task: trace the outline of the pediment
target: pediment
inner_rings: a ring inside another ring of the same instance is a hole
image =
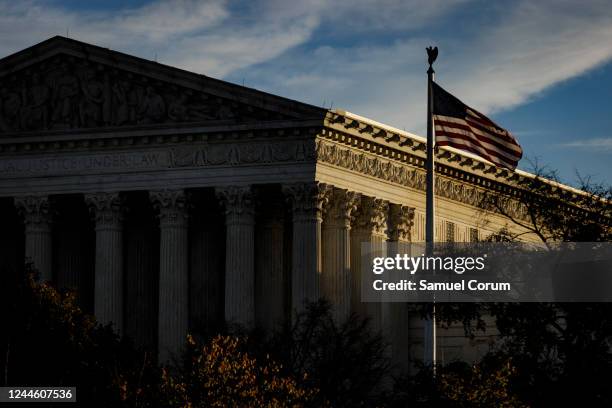
[[[54,130],[195,123],[237,123],[264,122],[280,120],[321,118],[325,111],[316,107],[153,62],[61,37],[55,37],[40,44],[0,60],[0,133],[13,133]]]

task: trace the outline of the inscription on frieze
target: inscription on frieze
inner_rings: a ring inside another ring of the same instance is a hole
[[[168,152],[124,152],[126,153],[96,154],[73,157],[16,158],[0,160],[0,176],[4,177],[19,176],[57,175],[84,172],[106,172],[116,170],[146,169],[167,168],[169,165]]]
[[[90,173],[126,172],[185,168],[228,166],[261,165],[292,162],[314,161],[314,145],[301,141],[281,141],[283,142],[261,143],[196,144],[160,149],[153,149],[142,152],[136,151],[101,153],[55,155],[51,157],[12,157],[0,158],[0,178],[33,177]]]

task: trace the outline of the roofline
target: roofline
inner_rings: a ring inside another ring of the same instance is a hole
[[[56,35],[29,47],[4,57],[0,59],[0,76],[8,75],[47,56],[45,51],[45,47],[50,47],[49,52],[55,47],[61,48],[63,46],[74,51],[85,53],[89,57],[91,51],[110,56],[112,60],[118,57],[138,67],[144,65],[163,70],[170,77],[180,74],[196,82],[203,79],[222,88],[226,88],[248,94],[254,94],[282,105],[286,108],[300,108],[313,113],[312,119],[320,118],[325,121],[327,116],[341,116],[360,123],[365,127],[369,126],[393,134],[385,140],[398,144],[401,149],[406,150],[406,146],[415,142],[419,144],[426,144],[426,138],[342,109],[327,109],[252,88],[243,86],[186,70],[99,46],[58,35]],[[521,177],[532,179],[538,178],[551,186],[562,189],[573,194],[588,195],[585,191],[517,169],[513,171],[505,169],[499,169],[501,175],[505,171]],[[491,168],[498,169],[494,164],[474,154],[446,146],[439,148],[442,150]]]

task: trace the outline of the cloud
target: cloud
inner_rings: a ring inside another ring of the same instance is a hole
[[[273,58],[290,48],[307,41],[320,22],[319,17],[311,12],[300,13],[299,9],[279,8],[268,13],[269,4],[265,3],[250,11],[251,15],[233,15],[228,2],[221,0],[200,1],[196,0],[158,0],[138,8],[127,8],[110,11],[71,11],[58,6],[49,6],[38,0],[26,0],[18,2],[0,0],[0,55],[6,55],[58,34],[65,35],[68,28],[72,38],[150,59],[156,56],[160,62],[212,76],[222,77],[234,70]]]
[[[532,99],[552,86],[603,64],[612,58],[612,10],[606,1],[520,1],[501,4],[475,0],[383,0],[379,1],[305,0],[298,2],[267,0],[239,3],[222,0],[156,0],[144,6],[103,11],[71,10],[61,7],[60,3],[46,4],[41,0],[0,1],[0,55],[7,55],[69,29],[73,38],[151,59],[156,56],[160,62],[216,77],[224,78],[268,91],[319,105],[325,102],[418,133],[423,133],[425,126],[425,46],[434,43],[442,49],[436,67],[438,78],[443,85],[467,103],[486,113],[512,108]]]
[[[489,113],[512,108],[532,99],[556,84],[582,74],[609,61],[612,56],[612,9],[605,2],[521,1],[491,10],[475,30],[463,30],[463,20],[455,20],[452,8],[443,25],[429,25],[446,29],[429,30],[424,28],[408,35],[397,35],[395,40],[372,45],[352,44],[345,46],[326,45],[284,54],[282,58],[260,66],[241,71],[240,75],[250,78],[250,82],[267,90],[317,104],[334,100],[334,105],[421,134],[425,131],[425,46],[434,43],[441,47],[440,59],[436,64],[437,78],[444,87],[478,110]],[[442,14],[433,14],[430,18],[441,19]]]
[[[612,9],[606,1],[575,2],[571,1],[523,1],[508,12],[506,17],[494,26],[484,27],[480,36],[464,49],[464,56],[448,81],[451,88],[482,109],[489,112],[510,108],[519,105],[552,85],[577,76],[610,60],[612,56]]]
[[[61,3],[47,4],[41,0],[26,0],[20,1],[0,0],[0,33],[3,40],[0,44],[0,55],[6,55],[55,35],[65,35],[68,29],[73,38],[151,59],[157,57],[158,61],[211,76],[224,77],[237,70],[270,60],[299,45],[307,44],[317,30],[323,30],[331,37],[352,37],[355,33],[388,32],[392,30],[410,31],[427,24],[456,7],[472,0],[383,0],[376,2],[365,0],[346,1],[342,0],[304,0],[296,3],[279,0],[260,0],[238,5],[225,0],[156,0],[144,6],[103,11],[99,10],[72,10],[62,7]]]
[[[602,152],[612,152],[612,138],[593,138],[587,139],[577,140],[573,142],[564,143],[559,146],[567,148],[579,149],[588,151],[601,153]]]

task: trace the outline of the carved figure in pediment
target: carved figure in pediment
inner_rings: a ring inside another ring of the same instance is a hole
[[[127,71],[71,56],[59,55],[40,62],[20,72],[11,73],[11,78],[1,77],[0,82],[0,133],[20,131],[37,131],[51,129],[90,128],[105,126],[119,126],[141,124],[161,124],[171,121],[177,123],[223,120],[234,121],[238,119],[244,122],[277,119],[282,115],[253,107],[237,99],[211,95],[201,90],[196,90],[176,84],[154,80],[144,75]]]
[[[102,117],[104,125],[110,125],[112,122],[112,92],[111,83],[108,75],[105,72],[103,82],[103,92],[102,113]]]
[[[142,123],[144,124],[161,122],[165,119],[166,111],[165,103],[161,95],[154,90],[152,86],[147,86],[144,97],[140,106],[138,123]]]
[[[188,90],[183,92],[179,93],[177,97],[172,98],[168,106],[168,117],[175,121],[200,121],[214,119],[217,117],[211,111],[211,106],[198,100],[206,97],[196,98],[191,91]]]
[[[126,81],[125,88],[127,93],[128,109],[129,114],[128,115],[130,123],[137,123],[139,118],[139,109],[141,101],[144,93],[141,87],[137,86],[131,86]]]
[[[0,91],[0,130],[5,131],[11,131],[20,128],[20,111],[22,103],[21,98],[19,94],[6,88],[2,88]]]
[[[175,121],[182,121],[186,119],[188,115],[188,109],[186,105],[187,95],[181,92],[176,98],[172,99],[168,106],[168,117]]]
[[[48,127],[48,107],[50,96],[50,91],[48,86],[42,82],[39,74],[35,72],[32,76],[32,82],[30,87],[23,87],[23,107],[21,111],[21,127],[28,130],[31,129],[43,128],[44,129]]]
[[[221,103],[218,108],[217,115],[216,115],[218,119],[234,119],[235,117],[234,113],[230,106],[226,104]]]
[[[193,103],[188,105],[188,114],[187,116],[188,120],[197,121],[202,120],[206,120],[215,119],[216,117],[212,111],[211,113],[212,108],[208,105],[199,103]]]
[[[116,81],[112,86],[112,95],[114,102],[114,109],[112,115],[112,125],[122,125],[130,120],[130,111],[128,101],[127,89],[130,86],[120,81]]]
[[[54,91],[53,100],[55,106],[52,117],[55,127],[59,128],[74,127],[78,126],[78,116],[79,81],[77,77],[70,72],[68,66],[64,63],[62,66],[63,75],[57,80]]]
[[[80,73],[82,96],[79,102],[79,113],[80,123],[82,126],[91,127],[96,126],[102,119],[102,107],[104,99],[104,85],[96,79],[95,74],[92,70],[88,69]]]

